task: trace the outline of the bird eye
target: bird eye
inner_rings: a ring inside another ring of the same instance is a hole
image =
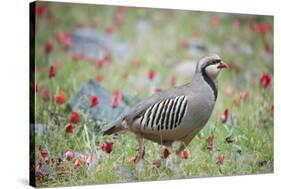
[[[213,63],[216,64],[221,62],[221,60],[219,59],[216,60],[215,59]]]
[[[219,59],[214,59],[216,60],[212,60],[207,64],[210,65],[216,64],[221,62],[221,60]]]

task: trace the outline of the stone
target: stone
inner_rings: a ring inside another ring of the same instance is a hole
[[[195,56],[193,57],[197,57],[197,58],[202,56],[206,54],[207,50],[207,48],[205,44],[202,39],[198,38],[190,38],[188,41],[188,46],[187,50],[189,54]]]
[[[105,121],[107,123],[117,120],[119,118],[125,113],[129,110],[129,106],[125,103],[123,99],[119,102],[118,106],[114,108],[112,106],[111,108],[112,97],[112,93],[107,90],[94,81],[93,80],[89,80],[89,81],[82,85],[78,92],[71,99],[68,104],[72,111],[74,111],[82,113],[88,115],[88,119],[93,121],[94,122],[101,122]],[[94,95],[98,97],[98,99],[99,103],[95,106],[90,106],[90,105],[89,101],[91,96],[93,96]],[[125,97],[125,99],[128,99],[132,97],[130,97]],[[132,102],[132,99],[128,100]]]
[[[122,61],[127,61],[132,53],[133,51],[133,47],[128,44],[124,42],[122,42],[115,37],[106,33],[95,30],[84,28],[80,29],[76,29],[72,34],[72,45],[70,51],[74,54],[82,55],[86,57],[98,59],[103,57],[109,53],[113,55],[115,57],[122,59]]]
[[[121,181],[128,182],[136,181],[137,179],[135,175],[128,169],[123,167],[117,167],[113,169],[113,172],[122,179],[121,180]]]
[[[34,126],[34,130],[36,134],[41,134],[39,135],[43,134],[44,130],[46,129],[46,125],[38,123],[39,124],[35,124]]]
[[[254,53],[254,51],[252,47],[248,44],[241,44],[239,50],[240,53],[243,54],[247,55],[248,57],[252,57]]]
[[[136,26],[136,31],[139,32],[145,32],[149,30],[150,28],[150,24],[147,20],[143,19],[139,19],[141,20],[137,20],[139,21],[137,22],[135,28]]]

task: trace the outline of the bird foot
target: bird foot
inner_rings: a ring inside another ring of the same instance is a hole
[[[144,158],[145,152],[146,151],[142,150],[138,149],[136,155],[128,161],[135,163],[136,165],[139,161],[140,163],[140,160]]]

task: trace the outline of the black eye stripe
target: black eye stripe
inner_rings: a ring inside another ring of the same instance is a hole
[[[208,63],[211,64],[216,64],[222,61],[219,59],[215,59],[217,60],[213,60]]]
[[[205,67],[216,64],[221,62],[221,60],[219,59],[215,59],[217,60],[211,60],[208,62],[207,63],[203,68],[207,68]]]

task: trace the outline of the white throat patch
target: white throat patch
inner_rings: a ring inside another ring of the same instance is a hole
[[[216,79],[220,71],[220,69],[219,69],[217,64],[212,64],[214,65],[210,65],[205,68],[206,72],[211,79],[214,80]]]

